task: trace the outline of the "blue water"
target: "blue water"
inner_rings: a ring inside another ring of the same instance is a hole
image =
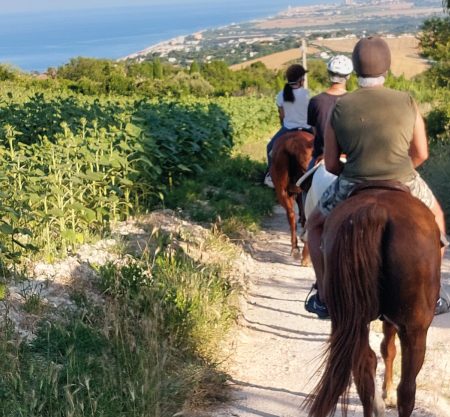
[[[146,6],[122,7],[95,9],[0,14],[0,63],[8,63],[27,71],[43,71],[52,66],[59,66],[67,62],[73,57],[79,56],[117,59],[162,41],[181,35],[186,35],[204,29],[217,27],[237,22],[242,22],[273,15],[289,6],[298,6],[315,3],[324,3],[328,0],[225,0],[221,1],[203,0],[175,0],[168,2],[153,0],[153,4]]]

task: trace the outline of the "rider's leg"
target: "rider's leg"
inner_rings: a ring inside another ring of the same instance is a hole
[[[311,214],[307,221],[306,226],[308,237],[308,246],[309,244],[310,255],[316,277],[319,295],[324,294],[323,287],[323,282],[324,264],[323,255],[321,247],[321,239],[324,225],[326,218],[324,214],[316,207]]]
[[[445,217],[442,209],[431,190],[417,172],[414,178],[406,184],[411,189],[411,194],[422,201],[426,205],[429,207],[435,217],[436,222],[441,233],[441,242],[442,244],[441,253],[442,258],[445,252],[445,248],[448,244],[446,237]],[[440,294],[435,309],[435,315],[450,312],[450,297],[442,286],[441,284]]]
[[[434,203],[430,209],[435,217],[436,222],[438,226],[442,236],[442,240],[446,239],[446,231],[445,218],[444,213],[440,205],[437,200],[434,200]],[[441,247],[441,256],[444,257],[445,250],[446,246]]]
[[[271,156],[273,147],[274,147],[276,140],[281,136],[289,130],[287,129],[283,126],[277,132],[271,139],[267,145],[266,149],[267,153],[268,169],[270,169],[272,158]]]
[[[446,232],[445,219],[443,211],[439,203],[435,197],[433,193],[425,181],[421,177],[416,171],[414,177],[409,181],[405,183],[410,189],[412,195],[422,201],[432,212],[435,217],[437,224],[442,236],[442,243],[445,243],[446,239]],[[444,256],[445,248],[444,244],[441,250],[441,255]]]

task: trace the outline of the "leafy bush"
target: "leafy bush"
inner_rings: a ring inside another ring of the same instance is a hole
[[[427,116],[427,129],[428,133],[432,140],[437,141],[441,141],[446,142],[450,144],[450,102],[445,103],[431,110]]]

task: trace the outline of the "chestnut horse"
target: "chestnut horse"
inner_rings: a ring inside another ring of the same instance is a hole
[[[333,209],[324,226],[323,247],[325,267],[324,284],[324,296],[331,318],[331,329],[324,373],[317,386],[305,401],[310,417],[326,417],[335,410],[341,394],[343,415],[347,416],[348,396],[352,374],[364,411],[364,417],[384,416],[384,403],[375,388],[376,355],[369,345],[369,323],[378,318],[382,318],[384,336],[381,346],[381,351],[385,364],[383,388],[383,398],[390,400],[394,397],[392,378],[395,353],[395,334],[399,336],[401,348],[401,376],[397,391],[398,417],[410,417],[415,403],[416,379],[424,360],[427,332],[433,318],[440,285],[440,234],[433,215],[425,205],[407,192],[390,189],[370,189],[361,187],[359,191]]]
[[[305,131],[299,130],[285,133],[276,142],[272,151],[272,161],[270,172],[275,189],[278,201],[284,208],[286,212],[291,234],[291,253],[297,260],[300,256],[300,250],[298,246],[297,231],[297,221],[294,204],[297,202],[301,222],[303,226],[305,221],[301,201],[301,188],[296,185],[297,180],[305,173],[312,155],[314,135]],[[309,254],[306,253],[308,247],[305,245],[303,249],[302,260],[309,259]]]

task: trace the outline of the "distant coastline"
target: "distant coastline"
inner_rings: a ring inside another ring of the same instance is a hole
[[[124,56],[121,60],[133,59],[139,62],[157,56],[165,59],[172,63],[187,66],[194,61],[207,62],[214,60],[224,60],[230,65],[236,65],[254,61],[263,56],[288,50],[299,46],[299,39],[313,40],[323,38],[357,38],[375,33],[387,37],[396,37],[400,35],[410,35],[416,33],[425,19],[444,14],[440,0],[436,0],[436,6],[427,1],[413,3],[407,0],[369,0],[363,3],[354,3],[350,0],[346,0],[343,4],[335,4],[325,3],[314,5],[285,8],[272,15],[265,18],[227,25],[213,29],[205,29],[188,35],[178,36],[149,46],[141,50]]]
[[[187,66],[191,60],[224,60],[231,65],[258,57],[258,50],[250,46],[275,43],[288,37],[310,37],[314,34],[321,34],[325,37],[341,36],[345,30],[358,36],[375,31],[397,34],[408,32],[415,33],[425,18],[442,12],[441,0],[415,0],[415,6],[405,1],[362,0],[354,4],[332,4],[326,0],[319,0],[321,4],[309,5],[314,0],[249,0],[243,4],[240,0],[230,0],[209,3],[205,0],[171,0],[170,4],[160,2],[155,6],[62,11],[54,10],[48,13],[24,13],[9,15],[0,26],[0,63],[12,65],[26,71],[44,72],[50,67],[59,67],[77,56],[111,59],[122,59],[126,57],[136,59],[145,59],[146,54],[156,53],[174,63]],[[195,35],[202,35],[202,40],[195,39]],[[290,45],[282,45],[286,50]],[[355,0],[343,0],[348,3]],[[295,5],[288,9],[289,4]]]
[[[207,29],[222,27],[236,21],[249,21],[267,16],[272,16],[292,3],[301,4],[312,0],[249,0],[243,4],[240,0],[230,0],[210,3],[206,0],[172,0],[168,2],[157,2],[157,4],[133,7],[80,10],[53,10],[49,12],[28,12],[9,14],[0,27],[0,63],[13,65],[23,70],[44,72],[47,68],[63,65],[72,58],[80,56],[97,58],[116,59],[147,49],[151,45],[168,42],[176,37],[198,32]]]

